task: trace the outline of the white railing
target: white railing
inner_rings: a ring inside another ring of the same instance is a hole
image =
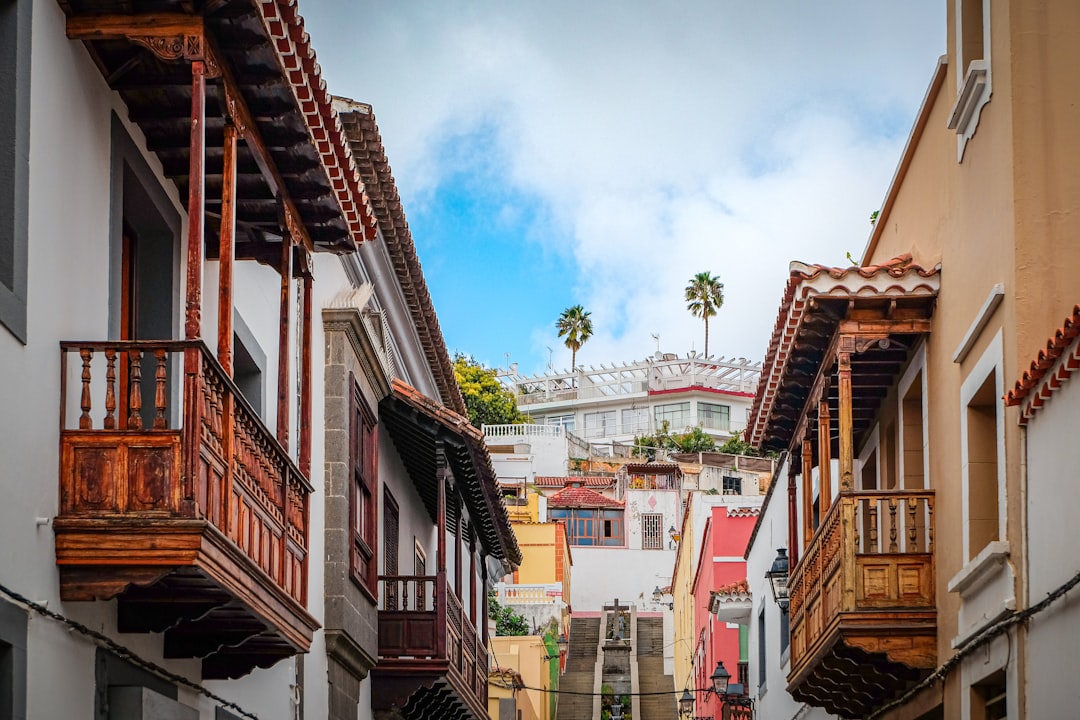
[[[527,424],[512,424],[482,425],[482,431],[486,438],[539,437],[558,439],[564,438],[565,434],[563,427],[557,425]]]
[[[501,605],[553,605],[564,603],[563,592],[563,587],[561,583],[534,584],[516,584],[496,583],[497,599]]]

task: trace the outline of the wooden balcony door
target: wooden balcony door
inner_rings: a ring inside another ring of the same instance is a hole
[[[174,275],[177,253],[177,239],[174,232],[157,212],[147,193],[125,168],[121,246],[121,268],[119,308],[119,339],[123,341],[140,340],[173,340],[175,311]],[[125,429],[129,417],[132,365],[133,357],[124,357],[119,361],[120,419],[121,427]],[[144,428],[151,428],[155,411],[154,395],[156,386],[151,382],[141,382],[140,412]],[[144,379],[153,377],[154,367],[149,356],[144,365],[139,357],[139,371]],[[166,393],[171,394],[171,378],[166,378]]]

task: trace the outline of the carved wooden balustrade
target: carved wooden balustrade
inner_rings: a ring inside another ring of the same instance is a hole
[[[875,666],[874,672],[889,677],[889,662],[916,670],[934,666],[935,653],[934,528],[934,492],[930,490],[842,492],[830,508],[790,578],[791,669],[788,688],[798,697],[801,691],[815,696],[815,689],[801,685],[822,669],[822,664],[842,656],[846,663],[863,656],[849,653],[837,643],[883,661]],[[901,668],[894,672],[899,687],[912,675]],[[864,668],[863,673],[880,687],[885,681]],[[840,676],[839,665],[831,665],[830,672]],[[834,676],[831,681],[836,688],[842,685]]]
[[[481,634],[469,618],[453,589],[447,585],[445,572],[432,576],[379,576],[379,670],[384,671],[391,668],[400,673],[422,673],[430,670],[439,675],[445,667],[445,675],[455,689],[482,707],[487,707],[488,652]]]
[[[282,629],[281,638],[294,649],[305,649],[316,625],[306,613],[309,498],[312,487],[201,341],[61,342],[61,453],[60,508],[56,526],[62,597],[71,600],[107,599],[136,586],[149,586],[186,567],[230,595],[226,602],[242,604],[258,622]]]

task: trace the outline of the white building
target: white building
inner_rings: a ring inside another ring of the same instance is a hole
[[[0,494],[0,718],[99,719],[317,718],[486,716],[485,585],[520,559],[479,433],[460,417],[463,408],[380,147],[369,128],[346,134],[293,3],[283,0],[198,5],[160,0],[125,5],[94,0],[14,0],[0,17],[0,356]],[[370,117],[370,108],[353,105],[346,111]]]
[[[1080,487],[1075,481],[1075,433],[1080,421],[1080,383],[1071,382],[1080,364],[1080,311],[1077,307],[1009,394],[1007,404],[1020,406],[1020,424],[1025,427],[1026,489],[1027,566],[1026,607],[1032,609],[1026,642],[1027,685],[1024,692],[1026,718],[1065,717],[1075,714],[1080,698],[1080,693],[1069,670],[1073,663],[1064,659],[1073,657],[1080,646],[1080,606],[1074,586],[1080,581],[1080,562],[1067,538],[1076,520],[1076,510],[1080,505]]]
[[[787,477],[789,457],[784,455],[762,503],[760,513],[748,543],[745,557],[749,596],[715,596],[711,608],[719,621],[748,625],[748,696],[755,701],[755,717],[777,720],[829,720],[835,717],[824,710],[796,701],[787,690],[787,679],[790,668],[790,638],[787,612],[775,600],[766,574],[772,566],[780,548],[787,549],[789,528],[788,521],[788,500],[784,484],[774,479]]]
[[[518,410],[531,416],[536,423],[561,427],[590,443],[593,448],[606,448],[606,454],[620,454],[619,446],[630,446],[635,436],[654,434],[666,425],[670,433],[681,433],[698,426],[721,443],[745,429],[747,414],[758,383],[760,364],[741,359],[707,358],[691,353],[683,359],[672,353],[660,353],[637,362],[527,377],[509,371],[500,378],[516,395]]]

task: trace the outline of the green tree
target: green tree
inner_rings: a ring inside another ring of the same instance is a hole
[[[587,311],[580,304],[565,309],[557,320],[556,327],[558,331],[558,337],[566,337],[564,343],[572,352],[571,370],[576,369],[576,353],[593,334],[592,322],[590,317],[591,313]]]
[[[700,427],[694,427],[687,432],[674,436],[672,439],[676,448],[681,452],[687,453],[708,452],[713,451],[716,446],[715,440]]]
[[[528,635],[530,630],[528,622],[524,616],[509,607],[503,607],[496,599],[495,593],[491,593],[488,597],[489,607],[489,618],[496,621],[496,636],[521,636]]]
[[[454,357],[454,371],[456,380],[461,390],[470,422],[478,428],[483,424],[519,424],[531,422],[530,418],[518,411],[514,395],[499,382],[496,370],[487,368],[470,356],[458,353]]]
[[[709,318],[715,316],[724,303],[724,285],[708,271],[694,274],[685,290],[685,297],[688,309],[694,317],[703,318],[705,326],[705,341],[704,352],[705,356],[709,357]]]

